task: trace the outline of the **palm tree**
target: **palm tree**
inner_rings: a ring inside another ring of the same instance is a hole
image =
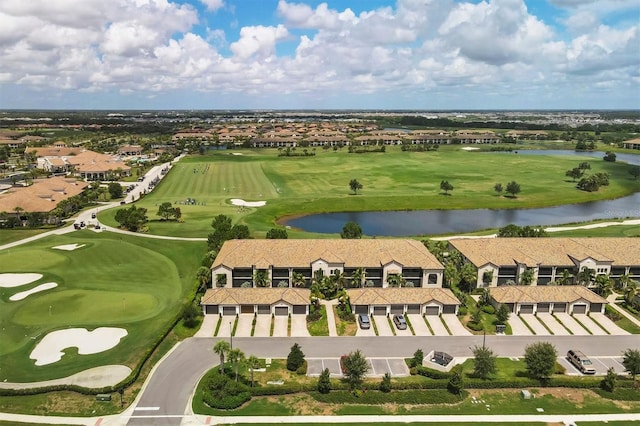
[[[523,285],[530,285],[533,283],[535,276],[534,269],[532,268],[525,268],[525,269],[520,275],[520,284]]]
[[[235,373],[235,380],[237,383],[238,379],[238,375],[239,369],[240,364],[244,361],[245,357],[245,355],[240,349],[236,348],[230,350],[228,354],[229,361],[231,362],[234,367]]]
[[[638,282],[631,280],[627,285],[625,289],[624,295],[624,299],[628,306],[629,305],[633,305],[634,299],[636,295],[638,292]]]
[[[228,352],[229,354],[230,348],[230,343],[225,340],[219,340],[215,345],[213,349],[214,353],[218,354],[220,358],[220,374],[223,374],[224,368],[225,357]]]
[[[615,286],[617,290],[622,290],[626,289],[628,285],[635,281],[631,278],[630,274],[625,274],[620,277],[615,284]]]
[[[206,267],[202,266],[197,270],[196,277],[200,285],[200,289],[205,289],[211,281],[211,271]]]
[[[358,288],[362,287],[364,281],[366,276],[366,269],[361,267],[355,269],[352,274],[351,277],[351,287]]]
[[[580,271],[577,276],[577,280],[580,285],[586,286],[588,287],[595,279],[595,272],[594,270],[587,267],[583,267]]]
[[[331,277],[335,284],[337,289],[339,290],[343,288],[346,280],[342,271],[336,269]]]
[[[306,285],[306,281],[303,274],[297,272],[293,272],[292,277],[292,285],[295,287],[303,287]]]
[[[250,370],[251,376],[251,387],[253,387],[254,383],[254,370],[259,367],[259,359],[258,357],[254,355],[250,355],[247,360],[247,363]]]
[[[254,282],[256,287],[267,287],[270,285],[270,281],[268,277],[268,271],[264,269],[257,269],[254,274]]]
[[[572,281],[574,277],[572,273],[567,269],[563,269],[561,276],[555,281],[560,285],[569,285]]]
[[[597,293],[606,298],[612,291],[613,283],[609,275],[598,275],[595,280],[597,288],[596,289]]]

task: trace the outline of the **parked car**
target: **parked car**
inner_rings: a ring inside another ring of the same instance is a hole
[[[574,350],[569,350],[567,353],[567,359],[577,368],[584,374],[595,374],[595,369],[590,359],[580,351]]]
[[[96,213],[94,212],[95,213],[91,213],[91,218],[94,219],[96,218]]]
[[[361,329],[370,329],[371,325],[370,323],[369,316],[366,314],[359,314],[358,317],[358,322],[360,326]]]
[[[79,223],[74,223],[74,229],[78,230],[82,228],[81,227]]]
[[[95,227],[96,230],[100,230],[101,229],[101,225],[100,224],[96,224]]]
[[[403,314],[397,314],[393,316],[393,321],[396,326],[398,330],[403,330],[407,329],[407,324]]]

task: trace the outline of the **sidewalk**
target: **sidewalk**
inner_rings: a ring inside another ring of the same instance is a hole
[[[335,318],[333,310],[333,306],[338,304],[337,300],[332,300],[328,301],[324,300],[320,300],[320,304],[326,307],[327,318],[329,333],[329,337],[338,336]]]
[[[612,308],[635,324],[640,327],[640,320],[639,320],[622,308],[618,306],[615,302],[618,295],[619,294],[613,293],[612,294],[608,296],[606,300],[607,300]]]

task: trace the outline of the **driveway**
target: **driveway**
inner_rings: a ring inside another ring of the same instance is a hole
[[[430,336],[432,335],[427,326],[421,314],[406,314],[407,317],[411,323],[414,330],[416,336]]]
[[[232,329],[236,319],[235,315],[229,315],[225,316],[222,316],[218,330],[217,337],[230,337]]]
[[[444,326],[439,316],[433,315],[426,315],[424,318],[428,323],[432,330],[435,336],[448,336],[450,335]]]
[[[527,327],[523,321],[522,321],[518,315],[510,315],[508,322],[511,327],[513,335],[532,335],[531,331]]]
[[[270,337],[271,318],[270,314],[256,315],[256,324],[254,330],[254,337]]]
[[[215,330],[219,319],[219,315],[204,315],[202,324],[200,328],[193,337],[214,337]]]
[[[375,336],[375,332],[372,324],[369,329],[362,329],[358,323],[358,327],[356,332],[356,336]],[[371,317],[369,315],[370,321],[373,321]]]
[[[473,334],[467,330],[462,324],[458,318],[456,314],[442,314],[442,318],[449,329],[452,335],[457,336],[466,336]]]
[[[309,337],[310,335],[309,331],[308,331],[306,319],[306,315],[300,314],[291,314],[291,337]]]
[[[254,314],[250,314],[240,314],[238,318],[238,324],[237,322],[235,337],[251,337],[252,323],[254,318]]]
[[[574,335],[590,335],[577,321],[575,321],[573,317],[567,313],[557,313],[556,316]]]
[[[547,330],[534,314],[521,314],[520,319],[525,321],[533,330],[536,335],[547,335],[551,334]]]
[[[631,334],[626,331],[620,328],[603,313],[597,313],[591,312],[590,317],[597,321],[600,325],[604,327],[612,335],[624,335]]]
[[[607,332],[604,330],[586,314],[574,314],[574,318],[578,320],[594,335],[607,335]]]
[[[280,337],[288,337],[288,316],[280,316],[276,315],[274,318],[274,323],[273,336]]]
[[[389,322],[386,315],[380,315],[376,316],[372,315],[370,319],[375,322],[378,332],[378,336],[393,336],[393,332],[390,327]]]
[[[551,330],[554,335],[558,335],[562,336],[565,335],[569,335],[569,332],[549,313],[537,313],[538,320],[542,322]]]

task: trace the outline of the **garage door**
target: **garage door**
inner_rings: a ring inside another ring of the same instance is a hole
[[[216,305],[205,305],[205,313],[208,314],[218,314],[218,306]]]
[[[293,308],[293,314],[306,314],[306,310],[307,306],[305,305],[294,305]]]
[[[270,306],[268,305],[258,305],[257,312],[259,314],[269,314],[271,313]]]
[[[456,312],[456,305],[444,305],[443,308],[443,314],[455,314]]]
[[[407,314],[420,314],[420,305],[408,305],[407,308]]]
[[[553,313],[562,313],[566,312],[566,303],[554,303],[553,308]]]
[[[355,305],[354,313],[357,314],[368,314],[369,310],[369,309],[368,305]]]
[[[285,316],[289,314],[289,308],[286,306],[279,306],[275,307],[275,315],[278,316]]]
[[[390,312],[392,314],[403,314],[404,312],[404,305],[391,305]]]
[[[254,313],[254,305],[241,305],[241,313],[248,314]]]
[[[223,309],[222,314],[225,315],[236,315],[236,306],[224,306]]]
[[[532,314],[534,311],[534,305],[521,305],[520,308],[519,313],[522,314]]]
[[[587,310],[587,305],[583,304],[575,304],[577,305],[573,305],[573,314],[585,314]]]
[[[599,303],[592,303],[590,309],[591,312],[598,312],[596,313],[602,312],[602,310],[603,304]]]
[[[439,307],[437,306],[427,306],[425,309],[425,314],[428,315],[439,315],[440,311]]]
[[[548,313],[550,309],[550,303],[539,303],[537,307],[537,312],[546,313]]]
[[[386,315],[387,311],[387,310],[386,306],[374,306],[373,311],[373,315]]]

